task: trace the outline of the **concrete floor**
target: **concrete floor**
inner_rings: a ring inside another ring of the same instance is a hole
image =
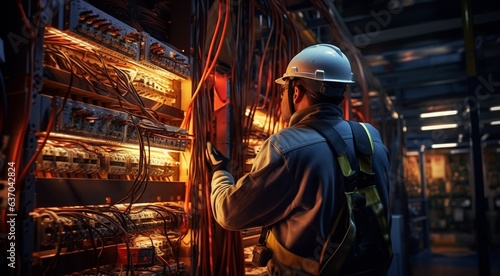
[[[418,255],[411,258],[411,270],[412,276],[432,276],[436,275],[455,276],[470,276],[479,275],[477,253],[465,247],[443,246],[433,246],[431,249],[420,253]],[[490,274],[491,276],[500,275],[500,248],[498,248],[489,252],[490,265]],[[490,275],[480,275],[483,276],[488,276]]]

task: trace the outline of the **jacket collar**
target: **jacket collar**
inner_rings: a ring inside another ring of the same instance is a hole
[[[295,112],[292,116],[288,125],[292,126],[297,124],[302,121],[311,117],[318,117],[326,119],[341,119],[343,114],[343,110],[339,106],[332,104],[324,103],[320,103],[322,104],[317,104],[303,109]]]

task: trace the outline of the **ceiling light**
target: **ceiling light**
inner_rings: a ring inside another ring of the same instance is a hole
[[[455,147],[459,144],[455,143],[444,143],[442,144],[433,144],[431,147],[435,149],[438,148],[446,148]]]
[[[494,106],[490,108],[490,111],[500,111],[500,106]]]
[[[434,117],[447,116],[459,114],[457,110],[445,110],[447,111],[442,111],[434,112],[424,113],[420,114],[420,118],[429,118]]]
[[[493,121],[489,124],[494,125],[500,125],[500,121]]]
[[[450,150],[450,154],[461,154],[470,152],[470,149],[468,148],[465,148],[461,149],[454,149]]]
[[[455,128],[459,125],[457,124],[441,124],[437,125],[432,125],[422,126],[421,129],[422,131],[435,130],[444,129]]]

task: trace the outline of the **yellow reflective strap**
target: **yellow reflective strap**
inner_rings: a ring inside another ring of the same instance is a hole
[[[373,142],[371,135],[368,129],[365,124],[366,123],[360,123],[363,127],[369,138],[372,154],[374,153],[374,149]]]
[[[368,190],[368,192],[365,192],[367,202],[365,206],[371,206],[377,218],[378,223],[380,228],[384,234],[384,239],[389,252],[392,257],[392,249],[391,240],[389,235],[390,233],[387,221],[385,215],[385,210],[375,186],[371,186],[360,190]],[[364,123],[360,123],[364,128],[369,138],[372,151],[374,154],[374,147],[372,138],[370,133],[368,129]],[[369,158],[370,170],[365,172],[372,174],[373,172],[371,155]]]
[[[372,160],[371,156],[362,155],[360,156],[358,162],[359,160],[360,171],[361,171],[367,174],[373,174],[372,165]]]
[[[368,187],[356,190],[355,192],[360,194],[364,194],[366,201],[366,206],[370,206],[374,212],[379,226],[382,231],[384,240],[389,251],[390,255],[392,255],[392,249],[391,240],[389,234],[390,233],[385,215],[385,211],[378,192],[375,185],[373,185]]]
[[[278,242],[271,231],[266,241],[266,246],[273,251],[273,257],[277,259],[281,263],[285,265],[294,269],[299,269],[313,275],[317,275],[319,271],[320,265],[317,261],[299,256],[291,252],[284,247]]]
[[[382,229],[383,237],[385,241],[390,255],[392,256],[392,245],[391,240],[389,234],[390,233],[387,222],[385,218],[384,209],[383,203],[379,203],[371,206],[376,215],[377,219],[380,229]]]
[[[376,204],[381,203],[380,197],[376,188],[375,185],[371,185],[373,186],[365,187],[367,188],[356,189],[356,193],[364,195],[366,200],[366,206],[370,206]]]
[[[372,163],[372,157],[370,156],[364,156],[364,155],[359,158],[359,160],[360,170],[368,174],[373,174]],[[368,129],[364,123],[360,123],[360,124],[364,129],[368,136],[370,143],[372,154],[374,153],[374,147],[372,138],[370,133]]]
[[[344,176],[350,176],[353,172],[346,154],[343,154],[337,158],[341,169]]]

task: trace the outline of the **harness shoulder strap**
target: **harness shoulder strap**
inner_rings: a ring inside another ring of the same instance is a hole
[[[372,155],[374,152],[372,138],[371,140],[370,134],[365,124],[353,121],[347,121],[350,126],[353,133],[353,135],[355,143],[355,149],[360,153],[366,155]]]
[[[371,136],[369,131],[365,124],[357,122],[351,121],[347,121],[350,126],[352,131],[356,154],[359,164],[359,170],[363,173],[370,175],[374,174],[373,173],[372,164],[372,156],[374,153],[374,148]]]
[[[339,132],[336,128],[337,124],[341,122],[340,120],[333,126],[322,120],[307,120],[302,123],[314,129],[323,136],[326,140],[331,149],[333,149],[336,156],[339,162],[342,172],[345,177],[349,177],[353,175],[355,171],[353,170],[349,161],[348,154],[349,154],[348,147],[346,143]]]

